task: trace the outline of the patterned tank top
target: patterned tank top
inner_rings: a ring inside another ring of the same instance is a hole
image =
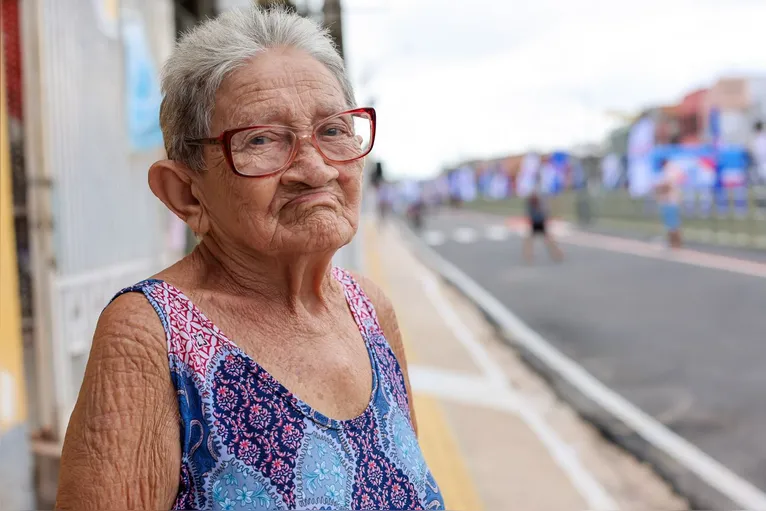
[[[348,272],[334,267],[333,276],[343,285],[348,306],[365,342],[372,368],[372,394],[366,410],[354,419],[342,421],[326,417],[295,396],[220,331],[182,292],[162,280],[147,280],[120,292],[142,292],[157,312],[166,333],[171,378],[177,393],[180,416],[182,458],[179,489],[174,509],[256,510],[444,509],[443,497],[427,466],[413,430],[402,371],[383,334],[371,302]]]

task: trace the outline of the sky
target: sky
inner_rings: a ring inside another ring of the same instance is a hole
[[[378,112],[378,131],[374,155],[383,160],[388,176],[428,177],[461,160],[497,156],[534,149],[543,151],[599,142],[620,120],[609,112],[633,113],[649,105],[675,103],[686,93],[726,75],[748,73],[766,76],[766,52],[763,40],[766,0],[474,0],[462,4],[440,0],[344,0],[344,51],[360,105],[373,102]]]

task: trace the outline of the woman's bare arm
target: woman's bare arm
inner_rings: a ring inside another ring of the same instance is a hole
[[[177,406],[168,366],[165,336],[157,315],[142,295],[131,293],[119,297],[102,314],[95,333],[82,387],[68,427],[62,456],[56,508],[68,510],[139,509],[171,509],[178,487],[181,454]]]

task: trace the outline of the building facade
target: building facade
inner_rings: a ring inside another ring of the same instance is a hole
[[[13,456],[0,450],[0,510],[32,509],[29,464],[35,466],[37,508],[52,508],[56,487],[58,460],[68,420],[80,387],[96,320],[113,294],[123,286],[146,277],[181,255],[184,247],[183,230],[146,186],[147,168],[164,154],[158,119],[160,97],[158,71],[175,41],[174,7],[171,0],[2,0],[3,14],[4,68],[8,77],[3,106],[2,208],[0,239],[2,250],[2,336],[0,340],[0,411],[13,409],[12,419],[2,427],[2,449],[14,448]],[[1,470],[7,459],[12,464],[11,479]],[[13,442],[4,440],[9,431],[16,435]],[[13,263],[6,256],[10,246]]]
[[[9,122],[5,66],[5,47],[4,38],[0,43],[0,140],[0,509],[17,510],[34,508],[31,460],[29,449],[29,429],[26,402],[23,354],[21,305],[19,299],[18,273],[12,185]]]

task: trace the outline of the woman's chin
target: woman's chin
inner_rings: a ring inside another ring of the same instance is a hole
[[[307,219],[299,224],[290,226],[288,231],[281,239],[281,247],[272,247],[284,252],[297,253],[313,253],[334,251],[351,242],[356,232],[356,227],[344,218],[340,218],[334,215],[321,218],[322,214]]]

